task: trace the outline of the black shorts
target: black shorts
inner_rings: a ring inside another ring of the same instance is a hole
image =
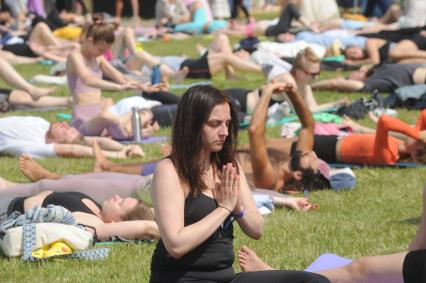
[[[17,211],[21,213],[24,213],[24,202],[27,197],[15,197],[10,203],[7,209],[7,214],[8,216],[14,212],[15,211]]]
[[[231,89],[226,89],[222,92],[229,96],[234,105],[235,106],[243,112],[245,113],[247,109],[247,97],[248,93],[252,90],[243,89],[239,88],[229,88]]]
[[[403,275],[404,283],[426,283],[426,250],[418,250],[416,251],[412,251],[407,254],[404,260],[403,265]]]
[[[426,37],[419,34],[416,34],[411,40],[415,43],[418,49],[421,50],[426,51]]]
[[[19,44],[4,45],[2,49],[3,50],[11,52],[15,55],[19,56],[35,58],[35,57],[39,57],[39,55],[35,54],[28,44],[26,43],[17,43]]]
[[[12,108],[9,102],[9,97],[12,90],[8,89],[0,89],[0,113],[4,113],[8,111]]]
[[[313,150],[319,158],[328,163],[337,163],[336,151],[336,147],[338,140],[338,136],[334,135],[315,135],[314,138],[314,145]],[[291,154],[292,154],[296,151],[297,143],[298,142],[293,142],[291,148]]]
[[[212,77],[209,68],[208,60],[207,55],[208,57],[208,52],[207,52],[199,58],[197,59],[187,59],[181,63],[180,70],[184,67],[188,67],[189,71],[187,77],[190,78],[205,78],[209,79]]]

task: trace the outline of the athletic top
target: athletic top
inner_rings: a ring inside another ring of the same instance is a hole
[[[355,134],[342,138],[341,161],[345,163],[355,164],[376,165],[381,165],[394,164],[399,160],[398,147],[401,141],[388,135],[389,131],[399,132],[417,140],[419,139],[419,131],[426,128],[426,110],[423,110],[420,117],[417,122],[415,128],[393,117],[385,115],[381,116],[377,125],[376,134]]]
[[[67,72],[67,78],[69,89],[73,96],[77,94],[82,93],[99,92],[98,88],[91,87],[86,85],[80,76],[79,76],[75,73]],[[92,76],[99,79],[102,79],[102,72],[98,65],[94,67],[87,66]]]
[[[390,41],[386,41],[386,42],[383,46],[379,48],[378,53],[379,51],[379,57],[380,63],[382,63],[388,61],[389,57],[389,53],[390,51],[394,46],[396,44]]]
[[[161,239],[158,241],[157,246],[153,253],[151,265],[151,275],[150,282],[187,282],[191,281],[198,282],[230,282],[234,277],[234,272],[232,265],[234,261],[233,242],[233,227],[231,222],[224,230],[220,226],[208,239],[179,259],[172,258],[168,253]],[[202,193],[198,193],[197,196],[188,196],[185,201],[184,210],[184,226],[188,226],[201,220],[217,208],[217,204],[215,200]]]
[[[413,64],[385,64],[384,66],[378,67],[370,77],[364,82],[364,86],[361,91],[367,92],[371,92],[376,89],[380,92],[385,92],[389,93],[400,87],[413,84],[413,72],[421,65]]]
[[[50,204],[62,206],[72,212],[82,212],[91,214],[95,215],[95,213],[86,206],[82,201],[82,199],[88,199],[92,201],[97,205],[100,210],[102,207],[91,198],[85,194],[77,192],[52,192],[43,200],[42,207],[46,207]],[[18,211],[24,214],[24,202],[27,197],[18,197],[12,201],[9,205],[8,210],[8,215],[14,211]]]

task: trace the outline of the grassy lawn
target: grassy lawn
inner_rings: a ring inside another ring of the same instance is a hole
[[[279,208],[266,217],[265,233],[260,241],[251,240],[236,229],[235,242],[235,251],[242,245],[248,245],[258,253],[263,259],[274,267],[284,269],[303,269],[322,253],[332,253],[351,258],[374,254],[386,254],[405,250],[415,233],[421,211],[421,202],[422,188],[426,180],[426,169],[366,169],[356,170],[357,184],[355,189],[343,192],[323,191],[309,193],[310,201],[321,205],[319,210],[306,213],[300,213]],[[0,282],[28,282],[32,281],[63,282],[147,282],[149,278],[150,260],[155,244],[118,244],[109,246],[112,252],[106,261],[90,262],[57,259],[35,264],[22,264],[19,259],[8,259],[0,256]],[[208,43],[209,37],[203,37],[180,42],[149,42],[143,45],[150,52],[161,55],[179,54],[195,55],[195,43]],[[76,174],[90,171],[93,164],[92,159],[67,159],[58,158],[39,161],[47,168],[62,174]],[[219,88],[234,87],[255,88],[262,84],[263,77],[244,73],[244,80],[228,82],[222,74],[213,79],[213,84]],[[16,182],[28,182],[19,171],[17,158],[0,157],[0,176]],[[49,67],[38,65],[36,66],[16,66],[17,70],[28,79],[38,73],[48,73]],[[57,112],[42,113],[36,112],[12,112],[5,115],[34,115],[41,116],[51,121],[58,121]],[[343,95],[335,92],[319,92],[315,95],[321,103],[338,98]],[[418,111],[398,110],[398,117],[408,122],[414,123]],[[149,160],[160,156],[158,144],[143,146]],[[105,96],[111,97],[115,100],[134,94],[130,92],[113,93],[105,92]],[[240,131],[240,143],[247,143],[247,131]],[[69,94],[67,88],[59,88],[56,95],[65,96]],[[332,72],[322,72],[320,79],[336,75]],[[268,135],[277,136],[279,129],[268,129]],[[366,119],[360,121],[365,126],[374,126],[371,122]],[[351,99],[359,98],[363,94],[346,94]],[[159,135],[170,135],[170,129],[163,129]],[[132,162],[140,162],[144,160],[133,158]],[[235,269],[239,272],[239,266],[235,263]],[[0,87],[6,86],[4,82],[0,82]],[[188,84],[195,81],[187,79]],[[70,113],[70,110],[60,112]]]

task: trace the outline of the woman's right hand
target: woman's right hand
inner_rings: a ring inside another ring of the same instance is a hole
[[[229,164],[224,165],[222,169],[221,179],[220,183],[217,183],[213,191],[214,198],[215,198],[218,204],[218,207],[222,207],[232,212],[235,208],[239,196],[240,186],[240,180],[235,167],[231,163],[227,163]]]

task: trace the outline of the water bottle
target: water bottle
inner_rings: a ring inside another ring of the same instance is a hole
[[[140,115],[139,108],[137,107],[132,107],[132,125],[133,129],[134,141],[136,143],[140,143],[141,141],[141,130]]]
[[[161,82],[161,78],[160,65],[156,65],[152,68],[151,83],[153,85],[157,84]]]

